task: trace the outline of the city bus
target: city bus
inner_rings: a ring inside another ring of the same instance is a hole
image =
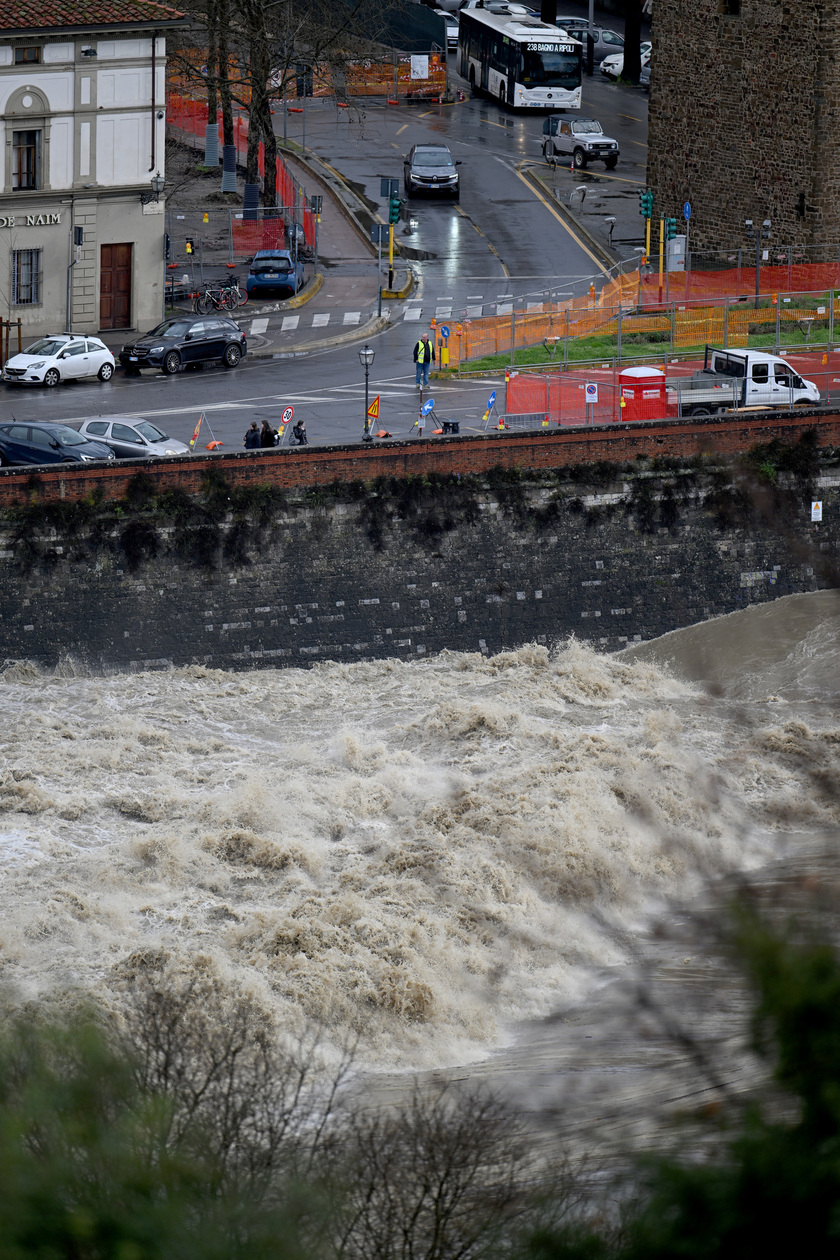
[[[482,92],[513,108],[579,109],[581,104],[581,76],[582,44],[557,27],[528,16],[476,7],[461,10],[459,14],[459,73],[468,80],[472,89]]]

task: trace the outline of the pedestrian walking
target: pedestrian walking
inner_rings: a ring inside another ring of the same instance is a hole
[[[262,449],[275,446],[277,436],[276,432],[270,425],[266,419],[264,419],[260,430],[260,440],[259,444]]]
[[[418,387],[428,386],[430,364],[435,361],[435,352],[434,345],[430,343],[428,334],[424,333],[414,347],[414,360],[416,367],[416,383]]]
[[[299,445],[308,445],[305,422],[302,420],[298,420],[293,427],[293,434]]]
[[[244,437],[244,446],[248,449],[256,449],[260,447],[260,433],[256,422],[254,420],[251,424]]]

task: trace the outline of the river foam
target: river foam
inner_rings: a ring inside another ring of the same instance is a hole
[[[784,680],[797,674],[790,657],[806,652],[814,679],[835,642],[813,645],[830,618],[823,606],[732,703],[722,682],[710,695],[707,673],[687,667],[674,636],[615,657],[602,656],[573,641],[550,651],[533,645],[492,657],[448,653],[413,663],[392,661],[239,674],[196,668],[127,676],[83,677],[66,668],[49,677],[23,663],[6,667],[0,687],[0,869],[4,906],[0,940],[0,979],[23,998],[87,994],[112,1002],[125,976],[167,957],[180,968],[210,968],[291,1024],[304,1016],[325,1024],[335,1038],[359,1037],[361,1059],[371,1066],[426,1067],[473,1060],[499,1044],[512,1024],[585,997],[596,973],[621,964],[654,905],[689,895],[710,875],[760,864],[777,850],[779,832],[837,823],[837,802],[812,790],[815,759],[835,773],[840,749],[832,712],[814,710],[813,695],[784,697]],[[706,625],[702,660],[729,634],[726,618]],[[732,642],[750,632],[750,609]]]

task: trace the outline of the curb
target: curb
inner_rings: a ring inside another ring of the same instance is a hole
[[[416,278],[413,269],[409,267],[407,283],[400,289],[383,289],[382,294],[383,299],[399,300],[408,297],[415,287],[416,283]]]
[[[319,272],[305,287],[304,290],[290,298],[278,303],[278,309],[282,310],[298,308],[304,305],[318,293],[325,283],[325,278],[323,272]]]
[[[548,196],[552,205],[585,240],[591,249],[601,257],[610,269],[621,260],[614,256],[610,252],[568,208],[562,203],[552,190],[542,185],[541,181],[532,173],[534,168],[530,167],[522,172],[524,176],[538,191]]]
[[[339,335],[301,344],[287,351],[274,350],[269,347],[262,349],[248,351],[248,358],[287,359],[305,356],[322,350],[344,346],[377,334],[389,325],[389,319],[385,315],[373,317],[363,326]]]

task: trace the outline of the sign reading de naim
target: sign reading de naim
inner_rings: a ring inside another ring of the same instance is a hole
[[[11,228],[29,226],[41,226],[58,225],[61,221],[61,212],[51,212],[35,214],[0,216],[0,228]]]

